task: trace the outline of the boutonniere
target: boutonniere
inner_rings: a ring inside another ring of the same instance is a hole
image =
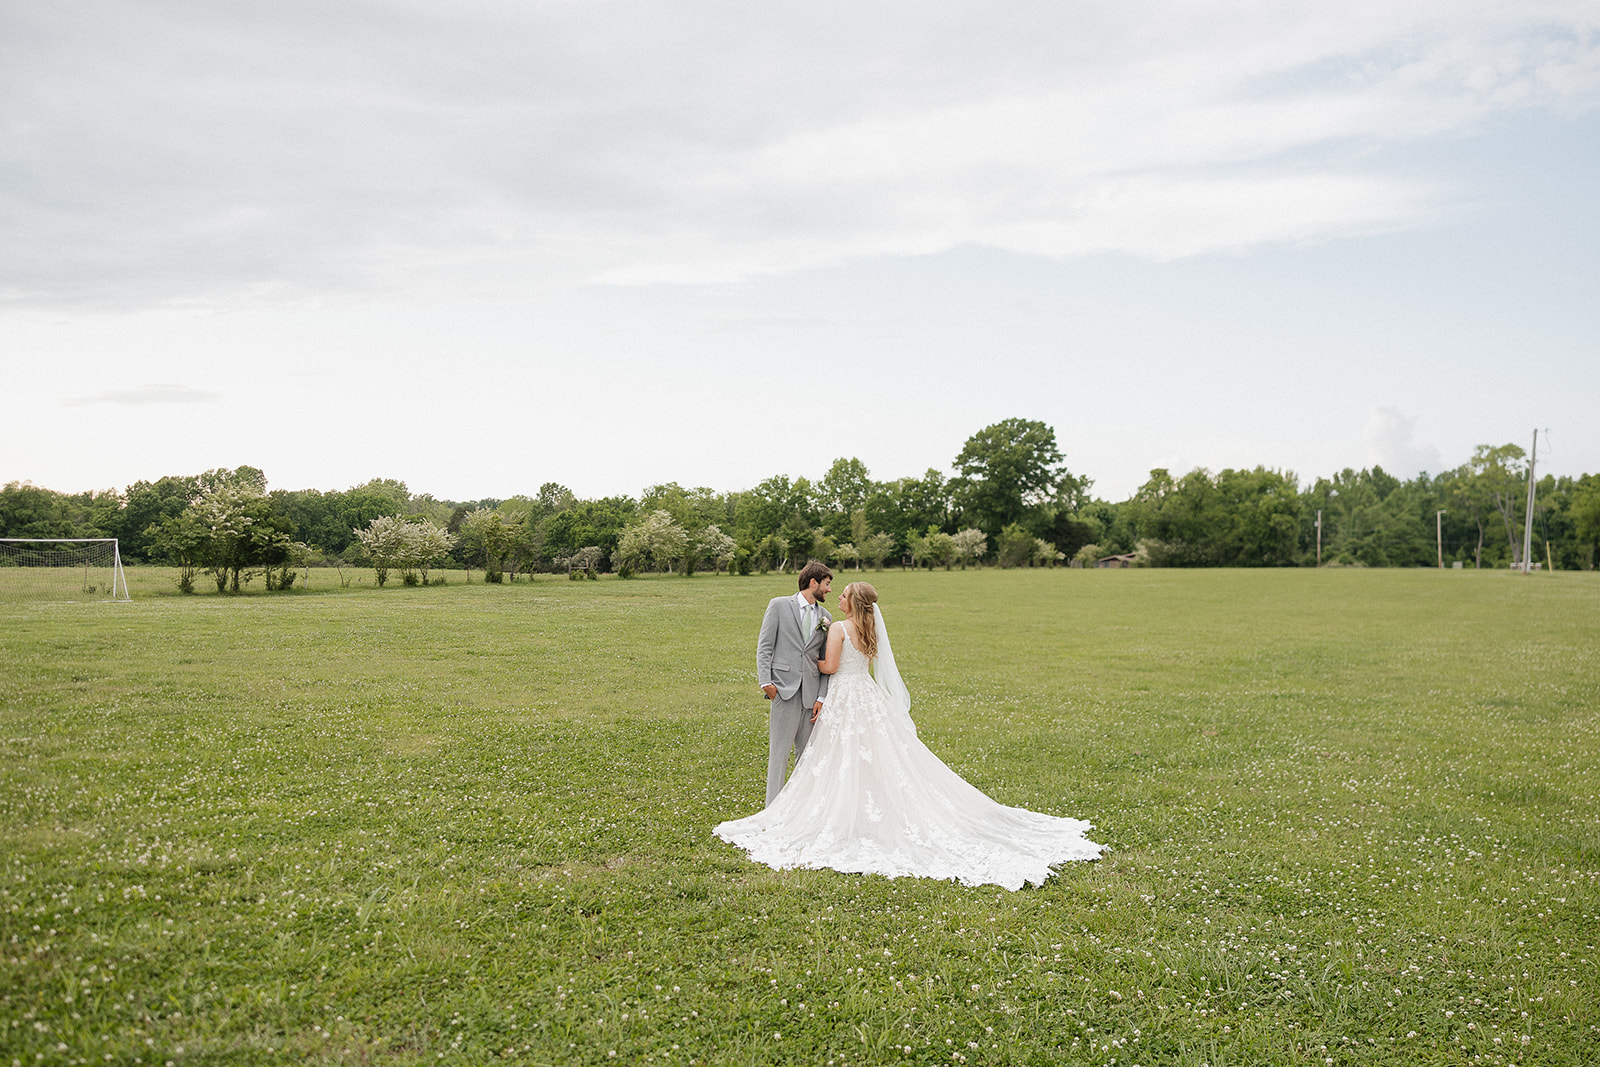
[[[819,614],[816,629],[826,634],[830,625],[832,620],[825,614]]]

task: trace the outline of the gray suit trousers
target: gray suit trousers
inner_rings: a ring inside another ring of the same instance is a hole
[[[804,701],[801,692],[797,692],[787,699],[777,695],[771,702],[770,715],[769,753],[766,804],[770,806],[785,783],[785,772],[792,747],[797,764],[809,740],[813,726],[811,719],[812,703]]]

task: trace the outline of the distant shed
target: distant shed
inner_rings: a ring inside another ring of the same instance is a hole
[[[1137,555],[1131,553],[1114,555],[1098,559],[1095,563],[1096,568],[1130,568]]]

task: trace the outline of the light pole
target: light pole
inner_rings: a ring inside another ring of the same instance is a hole
[[[1524,574],[1531,574],[1531,540],[1535,499],[1535,471],[1537,455],[1537,431],[1535,429],[1528,472],[1528,478],[1522,569]]]
[[[1441,509],[1436,512],[1436,542],[1438,549],[1438,568],[1443,570],[1442,551],[1442,516],[1445,511]]]

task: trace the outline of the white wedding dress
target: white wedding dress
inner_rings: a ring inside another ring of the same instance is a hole
[[[1104,847],[1085,838],[1091,823],[999,804],[951,770],[921,742],[907,710],[901,710],[869,672],[869,659],[854,646],[847,628],[838,671],[833,676],[826,702],[801,759],[773,803],[755,815],[718,824],[715,834],[747,851],[753,860],[777,868],[829,868],[843,872],[953,879],[967,885],[995,884],[1011,890],[1045,882],[1054,863],[1098,858]],[[880,623],[880,651],[888,645]],[[889,653],[889,669],[902,693]]]

